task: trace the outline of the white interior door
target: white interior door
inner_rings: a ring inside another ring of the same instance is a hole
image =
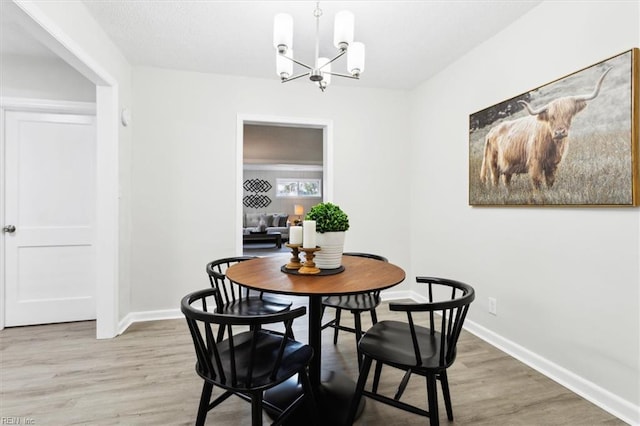
[[[5,275],[5,326],[11,326],[95,319],[95,206],[96,202],[95,171],[96,133],[94,116],[81,115],[7,111],[5,117],[5,218],[4,231]]]

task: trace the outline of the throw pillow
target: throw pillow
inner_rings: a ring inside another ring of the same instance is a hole
[[[283,214],[279,214],[281,215],[278,215],[278,227],[286,227],[288,218],[288,215]]]

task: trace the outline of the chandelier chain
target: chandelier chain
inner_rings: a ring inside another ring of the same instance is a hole
[[[314,17],[319,18],[321,15],[322,17],[323,12],[319,5],[319,2],[316,2],[316,9],[314,11]]]

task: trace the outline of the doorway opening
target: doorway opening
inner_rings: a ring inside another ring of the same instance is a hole
[[[238,235],[236,254],[261,256],[287,252],[285,244],[288,240],[289,227],[295,225],[314,204],[331,199],[333,189],[332,143],[332,122],[328,120],[248,116],[238,118],[238,180],[237,223]]]
[[[28,3],[3,2],[3,18],[10,14],[16,25],[75,69],[96,86],[96,117],[97,123],[96,146],[96,184],[95,248],[95,272],[96,334],[97,338],[110,338],[118,335],[118,255],[119,241],[118,237],[119,189],[118,162],[119,133],[117,117],[119,98],[117,81],[79,45],[68,43],[68,35],[59,27],[36,5]],[[4,304],[0,304],[0,329],[4,328]],[[49,102],[36,103],[35,108],[40,110],[50,108]],[[4,273],[0,278],[0,292],[4,295],[5,285]],[[0,211],[0,221],[4,222],[8,219]],[[0,189],[4,187],[4,183],[0,174]],[[4,246],[4,237],[0,235],[0,244]],[[0,199],[4,202],[4,194],[0,192]]]

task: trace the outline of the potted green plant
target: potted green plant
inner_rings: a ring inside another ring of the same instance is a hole
[[[317,267],[321,269],[335,269],[340,267],[341,263],[345,237],[345,233],[349,228],[349,221],[348,216],[339,206],[329,202],[325,202],[313,206],[306,215],[305,220],[312,220],[316,222],[316,242],[321,250],[315,253],[315,262]]]

